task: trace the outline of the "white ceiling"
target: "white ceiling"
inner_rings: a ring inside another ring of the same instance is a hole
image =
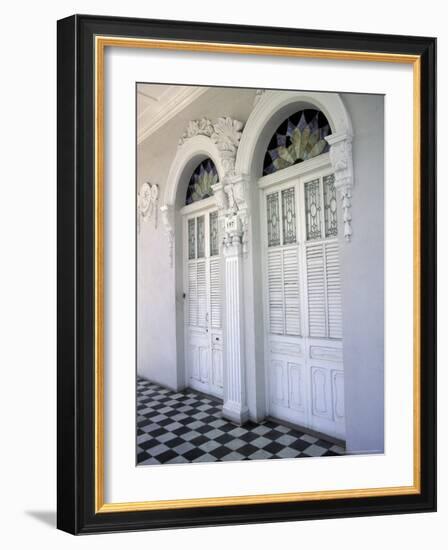
[[[151,84],[138,84],[137,89],[137,131],[139,143],[159,128],[193,101],[207,90],[207,87],[165,85]]]

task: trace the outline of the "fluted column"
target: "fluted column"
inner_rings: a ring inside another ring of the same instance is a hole
[[[247,405],[245,377],[244,328],[243,277],[243,257],[242,228],[240,219],[235,213],[228,215],[225,221],[225,234],[223,250],[224,260],[225,292],[225,319],[224,390],[223,417],[241,425],[249,419],[249,413]]]

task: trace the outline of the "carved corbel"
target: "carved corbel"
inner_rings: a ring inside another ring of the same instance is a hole
[[[351,240],[352,230],[351,202],[353,185],[354,185],[353,176],[352,145],[352,136],[348,134],[332,134],[325,138],[330,146],[330,158],[335,178],[335,186],[341,198],[344,227],[344,236],[347,242]]]
[[[249,222],[251,209],[250,198],[250,178],[245,175],[238,175],[233,178],[233,194],[242,226],[242,235],[243,253],[246,257],[248,253],[249,233]]]
[[[173,267],[174,259],[174,238],[175,234],[174,227],[174,207],[171,205],[164,205],[160,207],[163,224],[168,238],[170,267]]]
[[[245,175],[238,175],[231,179],[233,185],[233,189],[234,199],[239,210],[249,209],[250,205],[250,178]]]
[[[218,239],[221,247],[223,242],[225,231],[225,217],[228,210],[228,198],[223,185],[221,182],[219,182],[213,185],[212,184],[213,194],[218,210]]]
[[[249,177],[244,175],[233,175],[224,178],[223,188],[226,195],[228,204],[226,216],[227,221],[234,218],[238,218],[237,224],[240,232],[243,254],[246,255],[248,251],[248,236],[249,226],[250,204],[250,191],[249,187],[250,181]],[[229,240],[234,241],[233,238]]]
[[[219,182],[213,185],[212,184],[213,194],[219,211],[224,211],[228,209],[228,201],[227,196],[222,183],[220,182]]]

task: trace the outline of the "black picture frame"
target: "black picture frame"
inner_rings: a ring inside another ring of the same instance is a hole
[[[59,529],[75,534],[201,526],[240,524],[436,511],[436,38],[231,25],[79,15],[75,15],[58,21],[58,128],[58,272],[58,411],[57,525]],[[421,83],[420,90],[420,213],[421,219],[420,288],[420,427],[420,490],[418,494],[394,495],[306,501],[150,510],[118,511],[97,513],[95,506],[95,343],[94,339],[95,327],[95,145],[94,40],[97,35],[251,45],[412,55],[420,58]]]

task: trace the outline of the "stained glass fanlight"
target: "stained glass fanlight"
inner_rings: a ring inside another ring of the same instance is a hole
[[[272,137],[265,155],[263,169],[263,175],[267,175],[317,156],[328,151],[330,147],[324,138],[331,134],[331,129],[327,119],[322,112],[314,109],[305,109],[295,113],[285,120],[278,128]]]
[[[186,195],[186,203],[187,205],[209,197],[213,195],[212,185],[218,182],[218,172],[212,160],[208,158],[201,162],[194,171],[189,182]]]

